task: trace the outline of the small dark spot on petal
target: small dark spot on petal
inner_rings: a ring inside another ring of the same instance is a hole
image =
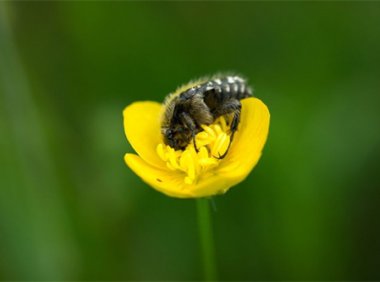
[[[156,179],[158,182],[162,182],[162,180],[158,178]]]

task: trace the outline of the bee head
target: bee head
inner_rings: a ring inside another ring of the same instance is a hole
[[[164,143],[168,145],[176,150],[184,150],[189,143],[190,143],[192,136],[192,131],[187,128],[180,126],[170,128],[164,129],[162,131],[164,139]]]

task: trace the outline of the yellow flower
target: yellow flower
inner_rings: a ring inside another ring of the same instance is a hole
[[[126,137],[138,155],[132,154],[125,154],[125,162],[141,179],[157,190],[169,196],[181,198],[193,198],[210,196],[224,193],[233,186],[244,180],[257,163],[260,157],[268,135],[270,115],[267,106],[258,99],[252,97],[241,100],[242,106],[240,124],[227,154],[223,159],[219,159],[227,149],[230,141],[228,121],[229,117],[218,118],[212,125],[202,126],[204,130],[196,135],[197,153],[192,141],[184,151],[176,151],[163,143],[160,128],[160,117],[162,105],[156,102],[148,101],[132,103],[124,109],[124,126]]]

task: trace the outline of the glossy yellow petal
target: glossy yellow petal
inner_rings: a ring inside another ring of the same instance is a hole
[[[222,173],[217,169],[213,171],[211,171],[200,178],[198,182],[192,188],[192,197],[205,197],[223,194],[230,188],[240,182],[236,180],[236,178],[230,176],[230,175]]]
[[[126,154],[124,159],[127,165],[145,182],[152,187],[161,192],[169,196],[181,198],[185,198],[192,197],[189,190],[184,188],[184,177],[181,173],[173,171],[168,170],[164,167],[161,169],[154,166],[150,165],[137,155],[131,154]]]
[[[184,181],[184,173],[168,170],[164,168],[161,169],[148,164],[138,156],[133,154],[125,154],[125,163],[146,183],[160,192],[172,197],[183,198],[194,198],[212,196],[218,194],[222,194],[227,191],[227,189],[236,184],[236,179],[227,177],[225,175],[214,172],[207,173],[201,177],[197,183],[193,184],[186,184]]]
[[[236,133],[232,144],[228,154],[221,164],[218,170],[232,181],[233,179],[237,183],[243,180],[247,176],[257,163],[262,153],[268,135],[270,119],[270,114],[266,105],[260,100],[256,98],[250,98],[242,100],[242,109],[241,118],[238,131]]]
[[[129,142],[138,155],[145,161],[150,164],[159,167],[165,165],[158,155],[156,151],[157,144],[161,143],[160,122],[161,103],[149,101],[145,101],[141,102],[135,102],[125,108],[123,112],[124,120],[124,128],[126,136]]]

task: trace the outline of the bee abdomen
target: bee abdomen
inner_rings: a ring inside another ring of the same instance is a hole
[[[211,96],[220,102],[226,101],[232,99],[236,99],[240,100],[252,96],[252,92],[251,88],[247,85],[246,80],[238,76],[226,76],[222,77],[214,78],[202,84],[199,84],[192,87],[183,92],[179,96],[181,100],[185,100],[192,99],[196,95],[203,95],[207,99]]]
[[[234,98],[240,100],[252,96],[252,91],[243,78],[236,76],[225,76],[227,77],[213,79],[206,83],[205,87],[205,91],[212,90],[217,94],[215,95],[220,95],[224,100],[228,100]]]

